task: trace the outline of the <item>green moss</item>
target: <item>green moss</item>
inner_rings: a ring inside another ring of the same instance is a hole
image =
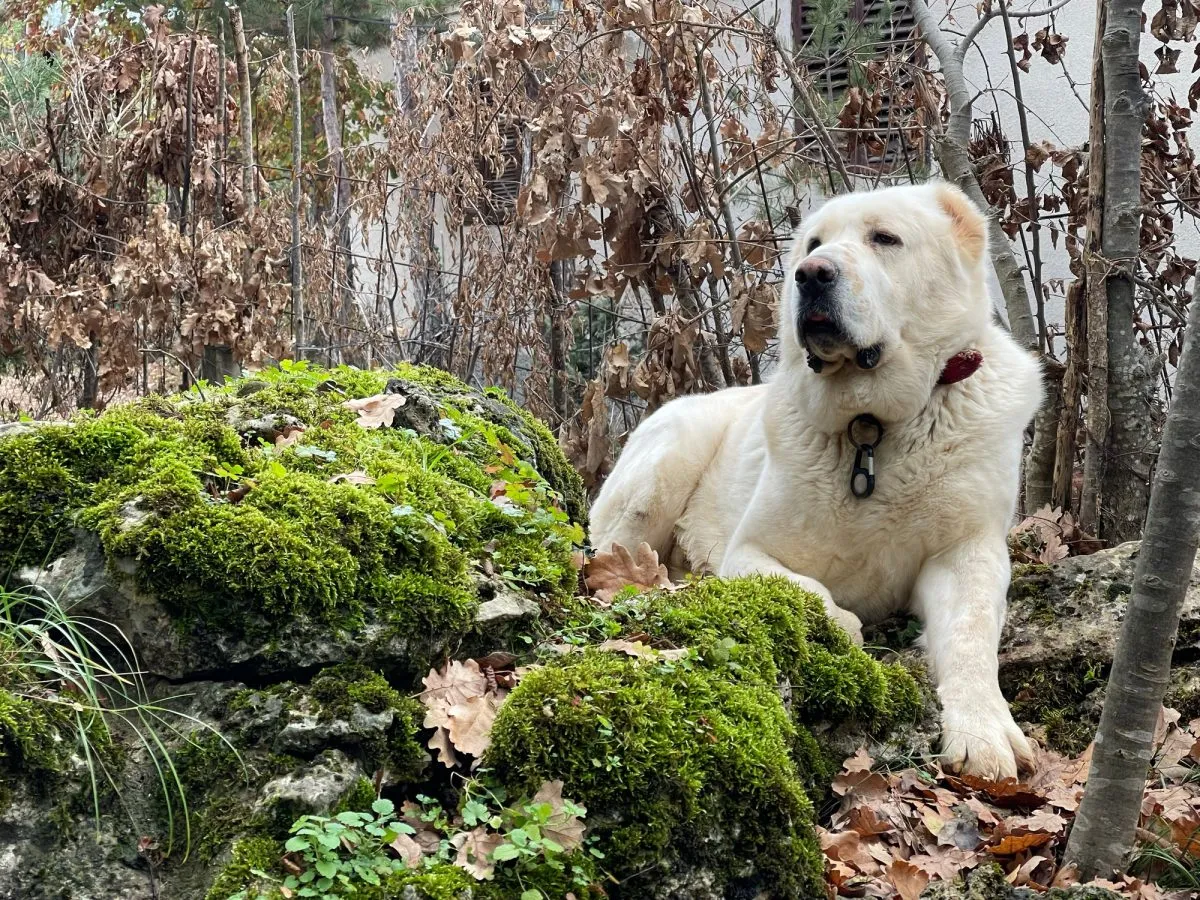
[[[406,365],[394,372],[365,372],[344,367],[330,371],[290,364],[241,380],[172,398],[152,398],[0,441],[0,571],[49,559],[70,544],[76,523],[97,533],[110,560],[133,559],[139,586],[159,598],[182,623],[214,624],[257,640],[268,638],[278,622],[308,617],[341,629],[374,619],[409,637],[447,638],[469,629],[478,595],[471,571],[490,563],[509,571],[512,580],[553,604],[568,597],[575,584],[570,563],[573,542],[582,538],[556,507],[557,494],[572,488],[558,448],[543,445],[549,433],[520,411],[471,391],[446,373]],[[430,394],[445,423],[426,436],[403,428],[362,429],[345,400],[381,393],[393,378]],[[490,501],[494,480],[512,477],[522,503],[503,510]],[[295,420],[306,429],[296,442],[276,447],[269,424]],[[374,483],[332,482],[332,477],[357,470],[367,472]],[[530,464],[546,467],[548,484]]]
[[[374,715],[390,710],[394,719],[386,735],[380,736],[378,741],[369,741],[358,748],[369,771],[385,766],[393,778],[400,780],[415,779],[423,771],[428,757],[417,738],[425,708],[417,701],[404,696],[392,688],[383,676],[360,665],[346,664],[323,670],[310,684],[307,692],[319,705],[319,717],[326,721],[335,718],[350,720],[357,705]],[[364,805],[344,807],[348,809],[369,809],[375,794],[373,785],[367,782],[371,797]]]
[[[1093,692],[1104,687],[1107,677],[1107,663],[1093,663],[1080,666],[1073,662],[1069,667],[1039,667],[1029,670],[1014,670],[1010,668],[1002,673],[1001,687],[1010,701],[1013,714],[1017,720],[1037,723],[1044,727],[1049,746],[1057,751],[1071,755],[1079,754],[1093,738],[1098,721],[1099,703],[1092,709],[1085,709]]]
[[[334,814],[346,811],[369,811],[377,796],[373,781],[361,776],[352,786],[339,801],[334,810]]]
[[[783,896],[817,896],[821,871],[820,854],[812,828],[812,808],[789,753],[795,730],[772,688],[762,683],[739,683],[711,670],[674,667],[667,672],[651,663],[591,651],[528,673],[500,711],[485,762],[503,782],[531,792],[546,779],[563,779],[564,793],[584,804],[607,853],[606,865],[619,880],[644,872],[642,886],[652,882],[656,868],[676,856],[728,873],[740,863],[751,862],[769,874]],[[713,838],[717,831],[738,835],[733,845]]]
[[[799,590],[783,577],[734,579],[703,579],[677,592],[650,594],[640,614],[644,631],[697,651],[708,660],[749,670],[771,685],[784,678],[791,684],[794,706],[801,723],[838,722],[854,719],[880,727],[910,719],[920,709],[920,694],[915,682],[901,665],[884,666],[853,645],[846,634],[826,616],[820,597]]]
[[[693,651],[683,661],[643,660],[592,651],[560,658],[526,675],[498,713],[485,763],[511,791],[531,791],[546,779],[563,779],[565,793],[588,807],[589,830],[600,836],[606,866],[632,896],[656,877],[654,872],[680,861],[712,870],[727,892],[755,887],[786,898],[820,895],[820,855],[813,831],[812,797],[823,793],[835,768],[806,726],[855,720],[882,730],[917,716],[922,706],[917,684],[902,667],[882,665],[861,651],[825,615],[821,600],[776,577],[733,580],[705,579],[675,592],[653,592],[615,602],[611,613],[567,623],[568,634],[575,642],[637,633]],[[786,713],[777,689],[781,682],[790,683],[796,718]],[[738,885],[739,874],[749,869],[762,874],[765,884]]]
[[[419,900],[460,900],[469,895],[475,900],[498,900],[505,895],[497,893],[492,885],[478,882],[463,870],[452,865],[442,864],[427,870],[416,872],[402,872],[389,877],[378,891],[360,888],[358,893],[365,900],[401,900],[407,888],[412,888]]]
[[[486,393],[504,404],[524,421],[526,435],[536,458],[536,464],[544,478],[562,495],[567,510],[574,520],[586,526],[587,504],[586,490],[581,476],[563,455],[553,434],[546,425],[516,403],[504,392],[498,388],[489,388]]]
[[[260,836],[247,838],[236,842],[233,847],[231,861],[222,869],[205,895],[205,900],[226,900],[258,881],[252,870],[269,871],[276,867],[281,856],[281,845],[272,839]]]
[[[14,694],[0,687],[0,772],[18,773],[38,779],[60,773],[73,744],[64,740],[65,734],[73,731],[55,708]]]

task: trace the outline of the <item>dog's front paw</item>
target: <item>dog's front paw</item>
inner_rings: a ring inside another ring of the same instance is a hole
[[[858,616],[851,612],[835,605],[827,604],[827,611],[829,615],[841,628],[847,632],[853,643],[857,646],[863,646],[862,623]]]
[[[943,765],[954,771],[993,781],[1017,777],[1019,770],[1032,770],[1035,758],[1032,747],[1013,719],[1006,702],[1001,697],[992,701],[947,705],[943,713],[942,752]]]

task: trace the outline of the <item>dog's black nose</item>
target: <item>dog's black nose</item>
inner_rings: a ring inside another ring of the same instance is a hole
[[[800,263],[795,273],[795,280],[803,295],[810,298],[818,297],[825,293],[836,281],[840,273],[838,267],[830,260],[820,257],[809,257]]]

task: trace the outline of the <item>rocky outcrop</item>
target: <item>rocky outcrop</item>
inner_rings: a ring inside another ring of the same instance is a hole
[[[1139,544],[1131,542],[1087,556],[1070,557],[1050,566],[1018,566],[1014,571],[1000,661],[1001,683],[1018,719],[1037,725],[1052,747],[1076,753],[1089,743],[1098,723],[1105,687],[1133,581]],[[1172,686],[1165,702],[1180,711],[1185,722],[1200,714],[1200,612],[1200,564],[1194,569],[1181,613]]]
[[[822,888],[814,812],[848,745],[899,734],[908,742],[924,701],[908,671],[870,659],[827,620],[819,601],[780,581],[715,582],[598,605],[577,599],[583,487],[545,428],[497,392],[475,392],[443,373],[406,366],[388,374],[294,366],[171,398],[151,398],[71,422],[14,428],[0,434],[0,566],[30,593],[9,609],[17,618],[48,610],[83,629],[123,669],[142,673],[98,707],[79,702],[66,682],[0,668],[0,900],[223,900],[281,896],[285,876],[317,871],[283,846],[299,816],[368,813],[378,798],[425,803],[441,837],[424,833],[427,867],[355,885],[364,900],[509,900],[535,887],[544,896],[638,898],[809,897]],[[559,781],[563,797],[586,806],[587,848],[498,861],[482,882],[463,870],[480,802],[521,803]],[[492,699],[511,689],[486,740],[449,769],[431,758],[422,676],[446,660],[483,659]],[[51,646],[34,645],[48,667],[67,664]],[[643,642],[673,651],[622,652]]]

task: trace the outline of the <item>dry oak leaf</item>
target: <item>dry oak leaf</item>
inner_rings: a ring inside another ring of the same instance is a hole
[[[458,763],[458,759],[448,734],[445,728],[438,727],[426,746],[438,752],[438,760],[448,768],[454,768]]]
[[[389,845],[398,855],[408,869],[420,869],[424,854],[424,849],[414,838],[406,834],[399,834]]]
[[[657,587],[670,589],[674,587],[668,576],[666,566],[659,563],[657,552],[646,542],[641,542],[637,548],[635,555],[622,545],[613,543],[611,551],[598,551],[586,566],[586,585],[594,591],[596,597],[603,602],[610,602],[615,594],[629,585],[644,589]]]
[[[484,826],[480,826],[470,831],[457,833],[451,839],[452,844],[459,850],[453,863],[468,872],[478,880],[490,880],[494,874],[494,863],[491,857],[497,848],[506,841],[500,833],[488,832]]]
[[[685,648],[656,649],[640,641],[633,641],[621,639],[610,639],[603,642],[597,646],[597,650],[619,652],[635,658],[677,660],[687,656],[689,651]]]
[[[489,693],[481,696],[474,697],[453,706],[447,712],[448,723],[445,727],[456,750],[478,758],[482,756],[490,744],[490,732],[502,700],[497,694]]]
[[[563,783],[560,779],[544,783],[532,799],[534,804],[548,803],[552,810],[552,814],[542,827],[543,835],[559,844],[563,848],[563,852],[570,853],[582,845],[586,829],[584,824],[579,816],[566,811],[562,794]],[[580,806],[580,810],[587,811]]]
[[[857,872],[867,874],[877,874],[880,870],[880,866],[865,846],[858,833],[854,831],[831,833],[823,829],[817,828],[821,847],[827,858],[847,865]]]
[[[450,706],[484,694],[487,689],[487,681],[476,660],[459,661],[455,660],[449,662],[440,673],[431,668],[429,675],[422,679],[426,689],[421,695],[421,700],[428,709],[440,704]]]
[[[354,485],[371,485],[376,483],[375,479],[362,470],[356,470],[351,472],[338,474],[333,476],[328,479],[328,483],[333,484],[341,482]]]
[[[304,427],[293,425],[288,425],[274,438],[274,446],[281,449],[295,444],[301,440],[305,431]]]
[[[399,394],[379,394],[367,398],[346,400],[342,405],[358,413],[357,424],[364,428],[372,429],[382,427],[390,427],[393,423],[396,410],[404,405],[406,401],[405,397]]]
[[[919,868],[908,861],[896,858],[888,867],[886,873],[888,878],[899,893],[901,900],[918,900],[930,880],[929,876]]]

